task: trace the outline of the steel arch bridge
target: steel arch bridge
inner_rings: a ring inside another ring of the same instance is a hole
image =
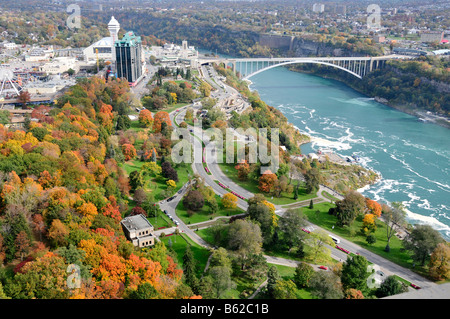
[[[408,56],[394,55],[385,55],[387,56],[371,57],[307,57],[285,58],[253,58],[231,59],[199,59],[199,64],[222,63],[232,66],[234,72],[239,72],[240,76],[245,80],[255,75],[273,68],[286,65],[302,63],[311,63],[324,65],[337,68],[346,72],[360,79],[374,70],[382,68],[387,60],[412,58]]]

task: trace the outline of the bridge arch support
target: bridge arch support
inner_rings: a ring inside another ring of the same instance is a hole
[[[311,63],[324,65],[329,66],[340,69],[360,79],[362,79],[361,75],[346,68],[336,64],[330,63],[325,61],[309,60],[294,60],[292,61],[288,61],[275,64],[265,67],[254,72],[250,74],[245,75],[243,79],[246,80],[250,79],[251,77],[255,75],[274,68],[286,65],[304,63]]]

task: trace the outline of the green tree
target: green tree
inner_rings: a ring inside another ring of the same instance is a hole
[[[306,219],[303,215],[298,213],[294,210],[287,210],[279,220],[279,229],[283,232],[282,241],[284,243],[288,246],[290,254],[292,247],[301,245],[305,237],[305,233],[301,230],[306,226]]]
[[[273,266],[270,266],[267,274],[267,291],[270,298],[274,298],[274,290],[275,286],[280,279],[281,281],[281,277],[278,271],[277,267]]]
[[[379,288],[376,291],[376,297],[381,298],[394,295],[405,292],[409,289],[393,276],[388,276],[381,284]]]
[[[294,277],[293,279],[298,288],[302,288],[309,287],[309,282],[315,272],[313,267],[310,265],[306,263],[302,262],[300,262],[296,268],[295,272]]]
[[[278,280],[273,289],[273,295],[274,299],[295,299],[297,298],[295,293],[296,289],[296,286],[292,280],[288,279],[284,280]]]
[[[342,226],[345,225],[351,225],[355,219],[363,210],[365,206],[365,201],[362,195],[355,191],[350,191],[343,199],[336,202],[336,214],[338,221],[338,225]]]
[[[187,285],[191,287],[191,288],[194,292],[197,291],[198,280],[195,273],[196,273],[196,261],[190,245],[188,245],[185,250],[183,257],[183,268],[184,278]]]
[[[342,289],[342,285],[339,279],[339,277],[332,272],[315,272],[312,276],[309,283],[311,290],[311,294],[316,297],[320,299],[342,299],[344,296]]]
[[[252,255],[256,255],[261,252],[262,242],[263,238],[261,232],[260,227],[252,221],[239,219],[233,222],[229,227],[228,237],[229,239],[228,246],[234,253],[241,267],[241,270],[244,270],[248,265],[251,260]]]
[[[222,298],[228,290],[233,289],[237,286],[232,280],[231,277],[231,271],[229,268],[222,266],[213,266],[209,271],[209,275],[212,279],[212,285],[215,298]]]
[[[366,258],[360,255],[355,256],[349,256],[342,266],[341,280],[343,285],[344,291],[351,288],[359,290],[364,294],[368,289],[367,282],[367,278],[371,275],[367,270],[368,266],[368,262]]]
[[[128,299],[157,299],[159,296],[159,294],[155,288],[149,283],[143,283],[139,285],[138,286],[136,290],[134,290],[130,291],[128,295]]]
[[[304,176],[306,185],[306,188],[308,193],[312,193],[318,189],[322,178],[321,177],[319,170],[316,168],[312,168],[306,172]]]
[[[0,110],[0,124],[5,125],[5,124],[9,124],[11,120],[11,113],[7,110]]]
[[[440,233],[429,225],[415,225],[413,229],[403,242],[403,245],[405,248],[413,253],[412,257],[414,261],[419,262],[424,267],[425,263],[439,243],[445,242],[444,241]]]

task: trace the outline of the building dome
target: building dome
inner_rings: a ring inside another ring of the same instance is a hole
[[[111,30],[118,30],[120,29],[120,25],[118,21],[113,17],[115,16],[112,16],[110,22],[108,24],[108,29]]]

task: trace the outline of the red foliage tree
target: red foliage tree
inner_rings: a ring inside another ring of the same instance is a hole
[[[122,147],[122,152],[125,157],[125,160],[128,161],[132,159],[137,156],[136,150],[134,146],[130,144],[123,144]]]

